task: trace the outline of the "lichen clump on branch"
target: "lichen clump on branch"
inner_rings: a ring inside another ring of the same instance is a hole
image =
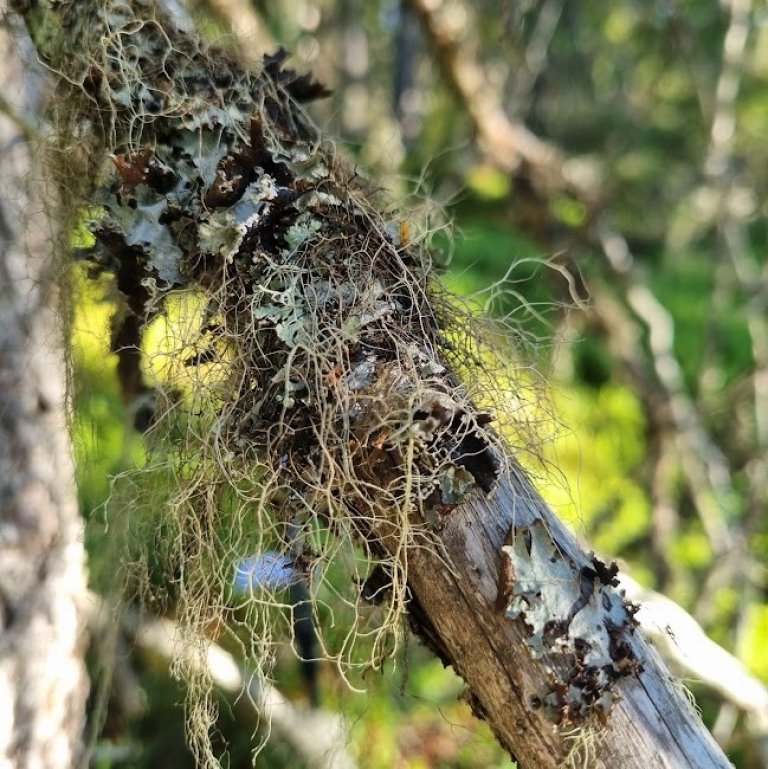
[[[499,469],[486,414],[477,414],[443,363],[450,350],[428,292],[429,263],[421,249],[388,235],[387,221],[370,205],[367,192],[315,132],[296,104],[323,93],[319,85],[282,67],[285,54],[266,56],[260,76],[247,76],[222,57],[152,22],[134,22],[123,4],[105,8],[97,18],[106,25],[103,68],[92,65],[84,87],[107,116],[111,168],[92,199],[102,210],[90,226],[98,244],[89,257],[118,273],[130,266],[132,286],[125,282],[126,294],[144,293],[146,309],[177,286],[201,286],[208,300],[193,366],[213,360],[227,361],[227,384],[216,386],[220,400],[219,439],[229,452],[267,459],[282,470],[289,487],[283,516],[355,514],[361,535],[376,537],[377,517],[401,524],[401,512],[418,523],[425,508],[446,510],[464,500],[474,487],[489,491]]]
[[[637,656],[632,644],[632,635],[637,624],[634,615],[637,608],[625,601],[623,592],[616,590],[618,568],[615,562],[609,566],[592,555],[591,565],[578,568],[565,553],[559,552],[542,523],[538,521],[532,525],[515,529],[502,549],[497,608],[511,619],[523,619],[526,629],[526,642],[533,657],[545,661],[548,675],[547,692],[536,702],[536,707],[543,707],[549,721],[569,730],[588,722],[595,716],[600,724],[605,723],[618,697],[614,684],[622,677],[636,675],[642,671],[642,662]]]
[[[194,628],[205,630],[226,607],[229,568],[242,549],[275,548],[289,555],[305,574],[316,601],[335,562],[352,556],[346,601],[354,614],[349,638],[339,648],[323,647],[324,654],[349,663],[355,634],[362,626],[371,641],[370,664],[394,650],[406,599],[407,547],[430,546],[429,532],[473,493],[489,493],[498,475],[502,455],[486,414],[475,408],[451,370],[467,359],[448,339],[454,314],[432,291],[426,247],[410,241],[396,216],[383,214],[374,194],[320,137],[298,104],[324,94],[319,84],[284,67],[284,53],[266,56],[260,73],[246,73],[225,55],[168,22],[151,1],[111,2],[63,3],[55,13],[62,27],[50,40],[38,41],[55,69],[65,73],[61,132],[84,160],[92,190],[86,202],[95,243],[86,258],[114,278],[125,299],[127,318],[143,324],[164,311],[166,299],[182,290],[198,290],[204,302],[193,338],[184,343],[189,389],[168,407],[176,426],[176,454],[170,462],[179,486],[162,512],[164,537],[169,538],[178,615]],[[381,622],[372,630],[360,606],[363,583],[375,566],[382,567],[390,582],[378,599]],[[264,593],[250,601],[251,620],[265,631],[255,641],[264,657],[268,634],[262,608],[281,601]],[[128,358],[119,328],[115,333],[124,379],[136,380],[136,356]]]

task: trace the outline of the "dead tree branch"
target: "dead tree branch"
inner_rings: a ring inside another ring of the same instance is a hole
[[[749,672],[739,660],[709,638],[696,620],[676,603],[659,593],[644,588],[626,575],[622,575],[620,583],[630,600],[637,602],[640,608],[637,616],[644,634],[675,673],[694,683],[700,683],[718,692],[725,701],[733,704],[747,715],[750,722],[750,729],[761,748],[768,740],[768,689]]]
[[[262,72],[254,76],[170,24],[149,0],[39,5],[32,0],[17,0],[43,58],[66,76],[62,84],[74,113],[105,116],[91,147],[98,158],[94,192],[100,208],[91,228],[96,242],[91,258],[105,269],[131,268],[156,310],[172,287],[196,287],[206,300],[199,353],[186,361],[205,387],[204,366],[215,360],[228,374],[192,402],[216,405],[191,423],[184,450],[198,450],[181,478],[179,532],[179,615],[194,631],[205,627],[223,600],[218,581],[233,550],[233,530],[271,524],[284,553],[313,576],[339,555],[337,546],[318,546],[317,528],[335,542],[352,541],[386,578],[371,595],[391,627],[405,612],[414,631],[467,681],[469,702],[523,767],[554,769],[580,751],[584,763],[629,769],[727,767],[727,761],[658,659],[637,634],[632,609],[616,589],[616,569],[583,552],[542,501],[472,400],[473,369],[460,386],[458,373],[471,365],[472,355],[450,337],[459,326],[433,283],[429,258],[398,218],[382,213],[370,191],[309,123],[297,104],[323,92],[310,79],[285,68],[281,56],[265,57]],[[259,477],[259,494],[246,499],[233,526],[221,523],[221,492],[239,491]],[[550,152],[524,131],[506,135],[542,168]],[[214,765],[206,730],[196,747],[208,765]],[[371,584],[350,579],[353,607]],[[391,638],[385,621],[377,636],[377,651]]]

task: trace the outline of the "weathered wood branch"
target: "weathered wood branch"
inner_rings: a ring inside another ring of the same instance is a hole
[[[661,593],[645,588],[626,575],[621,575],[620,584],[629,598],[641,606],[637,616],[644,635],[655,647],[672,670],[688,681],[706,686],[719,694],[746,714],[751,722],[750,727],[756,739],[763,745],[768,742],[768,688],[747,670],[743,663],[708,637],[699,623],[679,605]]]
[[[509,525],[518,530],[537,521],[543,521],[558,551],[573,562],[574,578],[580,569],[589,566],[590,560],[532,488],[521,472],[504,480],[494,497],[465,505],[452,515],[440,537],[450,569],[429,551],[411,554],[409,579],[420,606],[428,616],[442,645],[442,654],[468,683],[470,701],[477,713],[488,720],[500,741],[509,747],[522,767],[559,767],[570,746],[567,739],[547,721],[542,707],[552,675],[550,666],[529,658],[527,642],[529,634],[524,624],[510,621],[495,609],[497,589],[496,566]],[[630,641],[643,663],[643,672],[617,684],[622,698],[615,706],[590,756],[589,766],[624,767],[658,766],[669,767],[730,766],[653,650],[636,635]]]
[[[460,386],[457,372],[473,366],[449,307],[434,289],[427,252],[410,242],[407,225],[370,202],[372,196],[304,117],[296,103],[323,93],[313,81],[284,69],[281,55],[265,58],[262,72],[254,76],[178,29],[148,0],[43,4],[41,0],[17,0],[43,58],[62,74],[78,131],[88,115],[98,216],[90,225],[97,243],[90,257],[104,269],[135,276],[123,285],[129,301],[143,294],[136,313],[146,318],[173,287],[195,286],[206,296],[204,342],[188,366],[225,365],[231,376],[217,386],[213,453],[228,483],[236,467],[266,462],[264,504],[287,532],[283,548],[310,572],[323,561],[307,533],[320,525],[343,537],[352,537],[389,573],[373,594],[389,604],[391,617],[406,608],[414,631],[467,681],[469,702],[523,767],[554,768],[570,758],[608,767],[725,767],[728,763],[655,655],[638,637],[632,611],[616,590],[615,569],[584,553],[539,498],[471,398],[472,381]],[[187,496],[184,503],[198,513],[182,536],[184,574],[202,574],[220,540],[211,539],[219,508],[195,507]],[[221,480],[198,496],[208,504]]]
[[[69,441],[66,426],[62,327],[53,306],[56,296],[56,264],[52,244],[52,227],[45,214],[45,197],[34,150],[25,140],[39,114],[41,90],[33,51],[25,34],[14,41],[6,25],[0,31],[0,69],[8,105],[18,118],[0,115],[0,765],[6,769],[70,769],[80,761],[88,684],[83,658],[85,639],[82,601],[86,587],[83,528],[77,505]]]

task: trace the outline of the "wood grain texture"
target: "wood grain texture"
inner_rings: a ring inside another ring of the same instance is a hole
[[[445,655],[470,688],[470,704],[487,720],[496,735],[522,767],[533,769],[560,766],[574,743],[556,729],[534,705],[547,693],[547,666],[529,654],[524,623],[508,619],[495,609],[500,550],[510,526],[521,527],[543,519],[558,549],[569,556],[577,566],[590,564],[588,557],[531,486],[521,470],[504,479],[489,500],[476,500],[453,512],[439,538],[443,559],[423,548],[409,553],[409,583],[420,607],[433,626]],[[623,678],[617,685],[621,698],[595,742],[584,766],[629,769],[726,767],[731,766],[655,652],[636,631],[633,646],[645,668],[638,678]]]

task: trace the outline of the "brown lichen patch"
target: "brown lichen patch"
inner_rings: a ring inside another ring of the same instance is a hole
[[[618,697],[615,685],[621,677],[639,674],[643,665],[634,652],[632,637],[635,628],[634,609],[616,588],[616,564],[606,565],[594,556],[590,565],[578,566],[566,555],[557,550],[543,523],[537,523],[514,530],[503,547],[497,603],[511,619],[523,619],[528,633],[527,642],[532,656],[555,663],[549,669],[549,691],[541,698],[549,719],[564,728],[582,724],[593,716],[602,721],[607,717]]]

